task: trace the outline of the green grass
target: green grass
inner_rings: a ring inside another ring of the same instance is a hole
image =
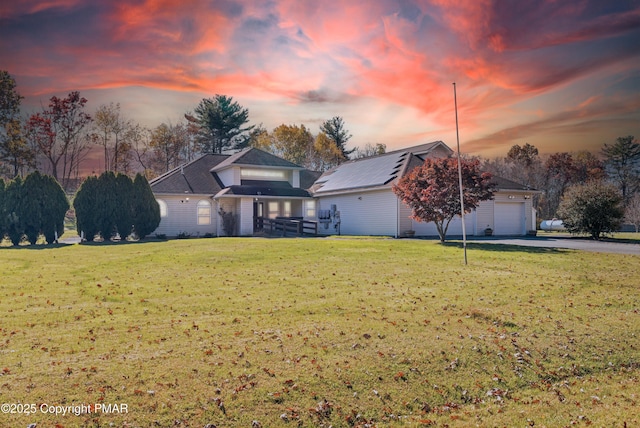
[[[1,249],[2,277],[0,284],[0,403],[75,405],[87,403],[125,403],[129,413],[54,416],[50,414],[0,414],[1,426],[131,426],[250,427],[254,419],[264,426],[460,426],[639,426],[640,257],[474,243],[468,246],[469,265],[464,267],[459,243],[442,245],[434,241],[377,239],[244,239],[222,238],[144,243]]]

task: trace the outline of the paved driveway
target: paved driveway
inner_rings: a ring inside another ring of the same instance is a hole
[[[523,237],[503,238],[495,237],[481,238],[473,237],[466,242],[489,244],[496,244],[513,245],[546,248],[563,248],[596,252],[640,255],[640,243],[628,242],[595,241],[587,239],[562,236],[558,237]]]

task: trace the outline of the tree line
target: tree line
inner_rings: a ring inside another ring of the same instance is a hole
[[[163,123],[149,130],[123,115],[119,104],[112,103],[99,106],[93,114],[87,113],[87,100],[75,91],[64,98],[52,97],[47,107],[25,119],[20,116],[21,97],[17,90],[15,80],[5,71],[0,71],[0,175],[10,178],[36,170],[52,175],[68,191],[81,181],[81,170],[91,149],[99,148],[102,155],[102,165],[98,170],[132,175],[137,172],[152,178],[206,153],[219,153],[238,150],[250,146],[263,149],[312,170],[325,171],[349,159],[386,153],[385,144],[368,144],[363,148],[347,149],[350,134],[343,119],[337,116],[322,122],[316,134],[304,125],[283,124],[269,131],[261,125],[249,125],[249,111],[231,97],[220,95],[201,100],[195,108],[175,123]],[[598,154],[585,151],[540,155],[537,148],[529,144],[511,146],[506,156],[492,159],[478,158],[481,169],[541,191],[533,199],[540,219],[558,218],[561,201],[571,186],[604,180],[615,185],[621,195],[627,221],[637,225],[640,187],[640,147],[633,136],[626,136],[604,145]]]
[[[640,145],[634,136],[617,137],[616,142],[604,144],[598,156],[588,151],[554,153],[541,156],[535,146],[528,144],[512,146],[505,157],[482,161],[482,169],[490,172],[494,175],[509,179],[539,191],[534,198],[534,204],[539,219],[563,218],[568,216],[566,207],[562,209],[562,203],[568,195],[574,198],[577,191],[590,193],[591,188],[600,188],[605,199],[610,199],[613,191],[619,196],[622,214],[620,219],[635,226],[637,231],[640,226]],[[601,186],[603,184],[613,188],[605,191]]]
[[[163,123],[153,128],[146,128],[126,117],[118,103],[102,104],[91,114],[88,110],[88,100],[77,91],[70,92],[65,98],[51,97],[48,104],[26,118],[21,116],[20,108],[23,97],[19,94],[15,80],[7,71],[0,71],[0,176],[11,178],[36,170],[52,176],[68,191],[74,189],[84,176],[109,171],[131,175],[140,172],[150,179],[193,159],[202,154],[232,152],[251,146],[264,149],[310,169],[323,171],[347,160],[351,154],[355,156],[384,152],[385,145],[368,145],[361,149],[347,149],[346,144],[351,137],[342,118],[337,116],[323,122],[316,135],[303,125],[282,125],[268,132],[262,125],[249,125],[249,111],[229,96],[219,95],[201,101],[196,107],[174,123]],[[96,164],[95,158],[98,152],[101,158]],[[94,158],[89,167],[89,154]]]

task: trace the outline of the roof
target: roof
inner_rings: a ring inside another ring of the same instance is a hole
[[[436,148],[441,147],[446,148],[446,153],[450,154],[454,152],[441,141],[437,141],[394,151],[385,154],[349,161],[341,164],[324,174],[317,180],[312,188],[313,194],[318,194],[356,189],[373,188],[383,186],[389,186],[408,171],[423,162],[423,157],[428,157]]]
[[[525,185],[497,176],[493,176],[491,180],[494,183],[496,188],[500,190],[518,190],[535,192],[538,191],[529,186]]]
[[[153,192],[157,194],[216,194],[224,187],[215,174],[211,172],[212,168],[228,159],[230,155],[214,154],[206,154],[188,163],[169,171],[162,175],[150,181],[150,185]]]
[[[246,166],[251,166],[274,167],[294,169],[304,169],[302,167],[272,154],[256,148],[250,147],[234,154],[227,158],[225,161],[218,164],[212,169],[215,171],[219,171],[232,166],[237,166],[241,165]]]
[[[308,191],[300,188],[295,188],[291,186],[289,182],[282,181],[242,180],[241,185],[233,185],[218,192],[215,196],[215,198],[223,196],[257,196],[296,197],[307,198],[311,197]]]

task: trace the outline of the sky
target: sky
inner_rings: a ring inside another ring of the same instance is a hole
[[[323,121],[340,115],[353,136],[347,147],[383,143],[388,151],[439,140],[456,149],[456,106],[461,152],[489,157],[504,156],[512,145],[534,144],[542,153],[585,150],[596,152],[620,136],[640,136],[640,0],[335,0],[329,3],[312,0],[109,0],[24,0],[0,3],[0,67],[15,77],[26,113],[41,109],[53,95],[62,97],[77,89],[88,101],[89,113],[102,104],[120,103],[124,115],[148,127],[178,122],[202,100],[220,94],[229,96],[249,110],[249,121],[271,130],[281,124],[306,125],[315,135]]]

